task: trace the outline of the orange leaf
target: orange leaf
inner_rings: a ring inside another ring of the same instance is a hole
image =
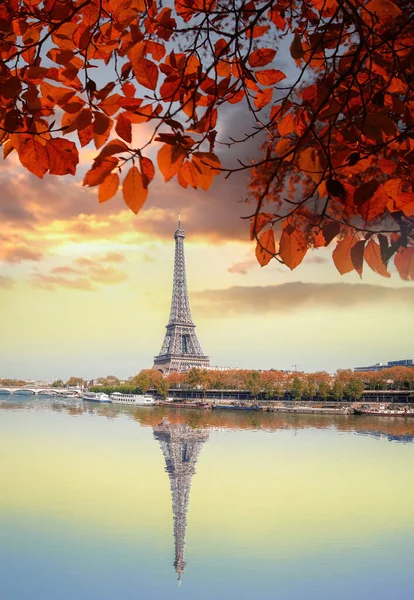
[[[358,240],[354,234],[348,234],[345,238],[338,242],[338,243],[332,254],[333,260],[338,271],[342,275],[354,270],[354,265],[351,258],[351,251],[352,247],[356,244]]]
[[[376,181],[372,180],[358,187],[354,193],[354,202],[358,207],[358,211],[365,221],[371,221],[383,215],[387,207],[388,200],[388,196],[383,186]]]
[[[185,188],[189,185],[195,189],[197,189],[197,174],[196,170],[194,166],[189,160],[183,162],[178,172],[178,180],[181,186]]]
[[[100,185],[98,197],[99,197],[99,203],[105,202],[113,197],[116,193],[118,189],[119,185],[119,177],[117,173],[110,173],[104,180]]]
[[[275,84],[282,80],[286,78],[285,74],[279,70],[273,69],[268,69],[264,70],[255,72],[255,76],[258,82],[263,85],[267,86]]]
[[[192,156],[192,163],[194,167],[193,173],[196,179],[197,188],[198,186],[205,190],[209,189],[215,176],[220,173],[219,169],[221,164],[218,158],[214,153],[208,152],[194,152]]]
[[[144,187],[141,174],[136,166],[132,166],[130,169],[123,182],[123,186],[122,191],[125,202],[130,209],[136,214],[137,214],[142,207],[148,195],[148,190]]]
[[[61,138],[49,139],[46,145],[48,157],[50,173],[52,175],[64,175],[68,174],[75,175],[76,171],[76,167],[79,161],[79,156],[78,151],[74,142]]]
[[[109,174],[118,164],[118,158],[110,156],[98,163],[94,163],[93,167],[86,173],[82,184],[91,187],[101,184],[104,180]]]
[[[133,68],[135,76],[139,84],[151,90],[155,90],[157,85],[158,79],[158,69],[157,65],[153,62],[145,58],[141,58],[133,63]]]
[[[270,63],[274,58],[276,54],[276,50],[268,48],[261,48],[252,52],[248,59],[249,65],[252,67],[259,67],[264,66]]]
[[[398,196],[393,198],[389,198],[388,202],[387,207],[390,212],[402,211],[405,215],[409,217],[414,215],[414,193],[410,192],[403,193],[398,194]]]
[[[274,256],[276,252],[274,234],[273,229],[269,229],[261,234],[258,239],[255,254],[256,252],[256,257],[259,263],[262,267],[268,264]]]
[[[288,113],[279,121],[277,125],[280,135],[285,136],[291,133],[295,130],[295,121],[294,117],[292,113]]]
[[[304,52],[302,45],[301,38],[298,33],[295,33],[295,34],[294,38],[290,47],[290,53],[292,57],[294,60],[298,60],[302,59],[305,53]]]
[[[130,143],[132,142],[132,128],[131,121],[126,117],[124,113],[120,113],[117,118],[117,123],[115,129],[118,135],[127,142]]]
[[[260,213],[250,219],[250,238],[252,241],[255,237],[263,228],[268,223],[274,218],[274,215],[269,213]]]
[[[128,147],[122,140],[116,139],[110,141],[101,151],[96,160],[98,162],[99,162],[106,157],[114,154],[121,153],[128,151]]]
[[[382,259],[380,245],[371,238],[365,248],[364,257],[366,262],[373,271],[385,277],[389,278],[390,274],[387,270],[387,268]]]
[[[175,146],[168,144],[164,144],[159,151],[157,157],[158,166],[166,182],[173,178],[177,173],[186,155],[186,154],[181,146]]]
[[[268,89],[260,90],[258,91],[256,97],[255,95],[254,102],[255,106],[258,110],[264,108],[272,100],[273,94],[273,89],[271,88],[266,88]]]
[[[280,241],[279,250],[280,257],[287,266],[292,270],[296,268],[302,261],[307,251],[307,245],[303,234],[300,230],[296,229],[291,230],[289,226],[284,228]]]
[[[305,174],[313,179],[317,183],[321,182],[322,174],[322,169],[319,157],[318,151],[313,147],[309,147],[302,151],[299,156],[298,163],[300,168]]]
[[[406,248],[400,248],[396,254],[394,259],[394,263],[400,275],[403,280],[414,280],[414,247],[408,247]]]
[[[371,18],[367,11],[373,13],[381,20],[399,16],[402,12],[400,8],[390,0],[371,0],[365,7],[366,10],[362,12],[364,21],[368,21],[367,20],[371,21]]]

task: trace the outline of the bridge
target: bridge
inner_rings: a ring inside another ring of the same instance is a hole
[[[79,393],[83,390],[71,388],[61,388],[29,386],[23,386],[21,387],[0,387],[0,394],[7,394],[7,393],[12,395],[19,392],[22,393],[32,393],[33,395],[46,394],[53,392],[60,395],[71,393]]]

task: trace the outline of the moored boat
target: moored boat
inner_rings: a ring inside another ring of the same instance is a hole
[[[140,406],[150,406],[155,404],[154,398],[148,394],[125,394],[118,392],[116,392],[110,395],[110,402],[117,404],[126,404]]]
[[[261,409],[261,407],[254,405],[248,405],[228,404],[216,404],[211,407],[214,409],[222,409],[233,410],[252,411],[256,411]]]
[[[89,392],[87,393],[86,393],[82,396],[82,400],[90,401],[95,402],[110,403],[111,401],[108,394],[103,393],[99,393]]]
[[[363,406],[359,408],[354,408],[354,413],[359,415],[382,416],[389,416],[414,417],[414,410],[410,409],[398,409],[391,406],[380,405],[378,408],[369,406]]]

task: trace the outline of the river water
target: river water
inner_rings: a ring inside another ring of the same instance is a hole
[[[319,415],[288,415],[112,406],[76,401],[21,396],[0,396],[0,597],[5,600],[122,600],[127,599],[234,600],[276,598],[280,600],[404,599],[414,597],[414,419]]]

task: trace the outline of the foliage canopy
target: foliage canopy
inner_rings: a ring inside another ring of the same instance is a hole
[[[159,142],[157,165],[166,182],[176,177],[181,186],[207,190],[219,173],[230,176],[241,171],[250,171],[251,237],[257,241],[256,257],[263,267],[274,257],[292,269],[301,263],[308,250],[337,242],[332,257],[340,274],[355,270],[361,275],[364,263],[377,273],[389,278],[387,265],[392,257],[402,279],[414,279],[413,218],[414,214],[413,173],[414,155],[413,118],[414,10],[410,0],[177,0],[170,2],[143,0],[11,0],[0,5],[0,135],[5,157],[16,151],[22,165],[41,179],[44,175],[74,175],[79,161],[78,148],[93,143],[99,152],[84,179],[84,186],[99,186],[99,202],[109,201],[122,185],[123,200],[136,214],[146,201],[156,166],[148,155],[150,143]],[[219,118],[225,105],[243,103],[253,119],[253,128],[236,139],[221,140]],[[220,149],[256,138],[263,144],[261,158],[235,167],[220,164]],[[138,148],[133,141],[133,126],[150,123],[151,132]],[[101,73],[110,79],[101,86],[95,73]]]

